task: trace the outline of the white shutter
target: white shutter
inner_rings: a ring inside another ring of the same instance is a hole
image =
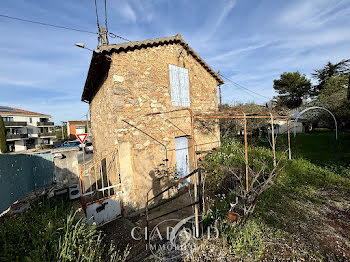
[[[180,85],[179,82],[178,71],[176,66],[169,64],[170,83],[171,91],[171,99],[172,105],[178,106],[181,105]]]
[[[189,80],[188,71],[187,69],[172,65],[169,64],[170,83],[171,91],[171,97],[172,105],[179,106],[190,106]]]
[[[190,171],[189,162],[188,143],[188,138],[185,136],[181,137],[175,137],[175,142],[176,162],[176,167],[179,178],[183,178],[184,176],[188,175]],[[189,178],[187,178],[185,182],[189,182]]]

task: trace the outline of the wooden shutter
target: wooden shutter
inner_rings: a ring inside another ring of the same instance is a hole
[[[169,65],[170,82],[171,92],[171,97],[172,105],[179,106],[190,106],[189,80],[188,71],[187,69],[172,65]]]
[[[175,137],[175,142],[176,162],[176,167],[179,179],[189,174],[190,170],[189,163],[188,142],[188,138],[185,136],[181,137]],[[185,182],[189,182],[189,178],[187,178]]]

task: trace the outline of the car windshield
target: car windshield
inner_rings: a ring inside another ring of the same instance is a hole
[[[92,143],[88,143],[85,145],[89,146],[92,146]]]

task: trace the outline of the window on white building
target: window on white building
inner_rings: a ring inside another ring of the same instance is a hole
[[[172,105],[179,106],[190,106],[190,99],[189,82],[189,78],[188,69],[169,64],[170,83],[171,91],[171,97]]]
[[[3,117],[3,121],[8,122],[13,122],[13,117]]]

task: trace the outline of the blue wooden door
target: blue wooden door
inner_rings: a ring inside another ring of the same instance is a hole
[[[189,174],[190,170],[189,163],[188,144],[188,139],[185,135],[181,137],[176,137],[175,140],[176,161],[176,170],[177,168],[178,177],[181,178]],[[189,179],[190,178],[186,179],[185,183],[189,183]]]

